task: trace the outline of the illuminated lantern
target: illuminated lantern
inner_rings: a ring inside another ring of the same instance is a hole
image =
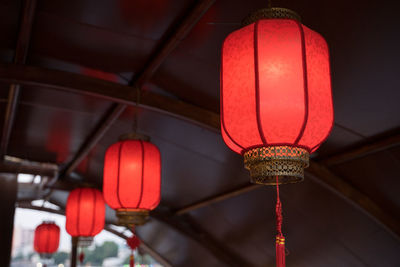
[[[309,163],[309,154],[315,151],[328,136],[333,124],[333,107],[332,103],[330,69],[328,46],[322,36],[300,23],[298,15],[291,10],[280,8],[270,8],[261,10],[249,15],[244,21],[245,26],[227,36],[223,44],[221,71],[221,126],[223,138],[228,147],[244,156],[245,167],[249,170],[253,182],[263,184],[276,184],[275,177],[279,176],[278,183],[288,183],[300,181],[304,178],[304,169]]]
[[[281,267],[285,266],[285,239],[282,233],[282,209],[279,197],[279,184],[298,182],[304,179],[304,168],[309,166],[309,154],[315,151],[328,136],[333,124],[333,110],[328,46],[323,37],[300,23],[300,17],[291,10],[280,8],[269,8],[257,11],[249,15],[243,22],[244,26],[230,34],[223,43],[221,69],[221,130],[224,141],[232,150],[243,155],[245,167],[249,169],[252,182],[262,184],[277,184],[277,202],[276,207],[277,229],[276,246],[277,266]]]
[[[161,164],[160,153],[157,147],[143,138],[134,140],[127,137],[109,147],[105,155],[103,186],[104,199],[109,206],[117,211],[117,216],[119,220],[119,224],[131,226],[144,224],[148,217],[149,211],[154,209],[160,202]]]
[[[102,193],[98,190],[93,188],[78,188],[71,191],[68,197],[66,208],[66,231],[73,237],[78,237],[80,246],[86,246],[90,244],[94,236],[101,232],[103,230],[105,221],[105,205]]]
[[[46,221],[41,224],[35,229],[34,242],[34,250],[39,253],[42,258],[48,258],[57,251],[59,245],[60,233],[60,228],[54,222]]]

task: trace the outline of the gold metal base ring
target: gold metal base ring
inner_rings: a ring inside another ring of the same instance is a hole
[[[141,225],[145,224],[148,220],[149,216],[149,212],[148,210],[136,209],[117,209],[116,213],[118,220],[118,224],[121,225],[126,226],[131,228],[134,225]]]
[[[92,244],[94,237],[92,236],[79,236],[78,239],[78,246],[81,247],[88,247]]]
[[[244,167],[250,171],[251,182],[258,184],[269,185],[276,185],[276,178],[278,175],[278,184],[284,184],[300,182],[304,179],[304,168],[309,167],[309,155],[308,151],[302,148],[287,146],[271,146],[267,147],[263,147],[252,149],[244,153]]]

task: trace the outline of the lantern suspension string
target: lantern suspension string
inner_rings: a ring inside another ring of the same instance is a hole
[[[140,87],[136,87],[136,101],[134,111],[133,125],[133,129],[134,133],[137,133],[138,127],[138,110],[141,98],[141,89]]]
[[[277,231],[279,236],[282,237],[283,237],[282,230],[282,224],[283,220],[282,213],[282,205],[280,200],[279,187],[279,178],[280,177],[276,176],[276,192],[277,196],[276,209],[276,215]]]
[[[277,234],[276,239],[276,266],[279,267],[285,267],[285,259],[286,255],[285,244],[285,238],[282,233],[282,224],[283,220],[282,211],[282,205],[280,200],[279,189],[279,178],[280,177],[276,176],[276,190],[277,194],[276,211]]]
[[[268,8],[272,8],[272,0],[268,0]]]

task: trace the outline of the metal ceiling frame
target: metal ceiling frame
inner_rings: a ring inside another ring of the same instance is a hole
[[[155,72],[170,53],[174,49],[214,2],[216,0],[205,0],[199,3],[170,35],[165,38],[138,76],[127,86],[77,74],[42,68],[22,65],[25,61],[29,44],[30,30],[32,26],[34,12],[35,0],[26,0],[17,46],[14,64],[0,64],[0,80],[11,84],[9,98],[0,151],[3,157],[5,155],[14,119],[20,85],[38,85],[45,88],[85,94],[107,99],[116,103],[105,115],[91,135],[81,147],[71,162],[67,164],[62,175],[64,177],[74,170],[77,166],[87,155],[106,132],[111,125],[120,115],[128,105],[136,105],[137,99],[135,89],[140,88]],[[347,201],[354,204],[384,226],[399,239],[400,233],[400,223],[386,213],[383,209],[367,196],[336,175],[324,165],[316,162],[311,162],[311,167],[306,171],[317,180],[339,194]],[[142,93],[140,106],[205,126],[219,132],[219,114],[189,104],[176,99],[149,92]],[[337,155],[323,161],[326,165],[333,165],[344,160],[349,160],[389,148],[394,144],[399,144],[400,136],[395,136],[384,141],[370,144],[365,147],[345,152],[341,156]],[[199,201],[191,205],[178,210],[175,214],[183,214],[195,209],[203,207],[258,188],[259,187],[246,185],[245,187],[228,192]],[[176,223],[169,221],[177,216],[158,218],[174,228]],[[180,230],[184,233],[188,234],[187,230]]]
[[[18,37],[13,62],[15,64],[25,64],[28,53],[31,37],[32,29],[36,6],[36,0],[24,0],[23,3],[23,7],[20,21]],[[7,150],[12,129],[14,124],[17,106],[18,101],[20,92],[20,84],[11,84],[9,89],[8,100],[5,116],[0,146],[0,157],[2,161],[6,154]]]

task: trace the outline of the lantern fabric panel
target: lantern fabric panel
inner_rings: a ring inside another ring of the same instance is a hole
[[[305,44],[305,48],[307,68],[308,100],[308,117],[307,124],[301,139],[299,142],[300,145],[310,147],[313,153],[319,146],[328,136],[332,128],[334,119],[331,86],[330,63],[328,46],[324,38],[319,34],[303,25]]]
[[[45,222],[41,224],[35,229],[34,242],[34,248],[37,253],[42,254],[51,254],[57,251],[59,244],[60,233],[60,229],[56,224],[52,223],[47,223]]]
[[[142,179],[142,185],[141,200],[138,207],[144,207],[147,209],[152,210],[157,207],[160,201],[160,188],[161,190],[160,178],[156,179]],[[142,142],[144,149],[144,170],[143,177],[161,177],[161,163],[160,153],[157,147],[147,142]]]
[[[123,143],[119,142],[114,144],[107,149],[105,156],[105,160],[103,172],[103,194],[105,202],[113,209],[121,208],[120,202],[118,199],[118,192],[119,172],[118,174],[120,161],[119,160],[120,147]]]
[[[142,195],[143,182],[144,170],[144,148],[142,142],[134,142],[126,141],[120,143],[119,148],[119,162],[118,173],[119,175],[117,191],[118,193],[117,195],[120,207],[125,208],[135,208],[139,207],[141,201]]]
[[[256,82],[255,89],[258,95],[256,116],[258,117],[260,133],[264,138],[264,145],[281,144],[291,144],[295,143],[302,129],[304,122],[306,109],[305,100],[305,87],[303,63],[302,38],[298,23],[294,20],[278,19],[271,19],[269,20],[260,20],[255,23],[255,33],[256,39],[255,50],[256,66],[255,70]]]
[[[256,96],[254,88],[255,82],[254,67],[255,69],[254,50],[254,24],[238,30],[229,35],[224,41],[222,53],[221,74],[221,117],[222,127],[225,137],[230,140],[229,143],[233,143],[235,147],[240,147],[240,151],[247,147],[262,143],[257,124],[257,119],[254,115],[256,111]]]
[[[66,230],[71,236],[78,237],[93,237],[104,229],[105,216],[105,203],[102,194],[99,190],[91,188],[79,188],[72,191],[68,197],[66,209]]]
[[[138,140],[124,140],[116,143],[109,147],[106,153],[104,170],[103,191],[106,202],[114,209],[139,209],[152,210],[157,206],[160,200],[160,186],[161,166],[160,153],[157,147],[151,143]]]

